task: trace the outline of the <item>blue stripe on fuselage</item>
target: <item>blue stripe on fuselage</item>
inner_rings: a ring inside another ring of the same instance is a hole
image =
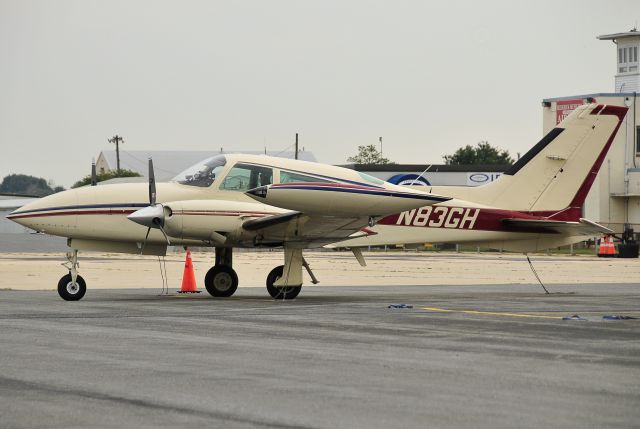
[[[387,191],[368,190],[349,188],[343,188],[324,186],[321,187],[317,186],[293,185],[285,185],[283,186],[278,186],[273,189],[287,189],[310,190],[314,190],[338,192],[357,193],[371,195],[376,195],[394,197],[416,199],[431,201],[442,202],[450,200],[452,198],[427,195],[423,195],[386,190]]]

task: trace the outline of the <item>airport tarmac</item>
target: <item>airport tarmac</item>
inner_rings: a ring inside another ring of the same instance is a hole
[[[590,283],[554,284],[549,296],[535,284],[438,285],[404,286],[390,284],[374,286],[306,287],[298,299],[286,303],[267,298],[263,287],[242,287],[232,299],[215,299],[206,294],[158,296],[152,289],[91,289],[81,302],[63,302],[54,291],[0,290],[0,369],[0,420],[2,428],[173,427],[395,428],[406,427],[572,427],[636,427],[640,417],[640,320],[603,321],[602,315],[613,314],[640,317],[640,291],[638,283]],[[408,304],[414,308],[390,309],[389,304]],[[561,320],[575,313],[587,320]]]
[[[323,286],[363,286],[492,284],[537,283],[536,279],[525,257],[521,254],[503,253],[408,252],[363,252],[368,266],[361,267],[351,252],[325,251],[306,251],[305,256]],[[535,269],[545,284],[617,283],[640,282],[640,259],[598,258],[593,255],[536,255],[531,256]],[[79,257],[81,274],[85,280],[89,291],[96,289],[133,288],[161,288],[162,283],[158,258],[149,256],[80,252]],[[55,289],[59,280],[67,271],[59,265],[65,261],[64,253],[0,253],[0,289],[31,290]],[[266,277],[272,268],[283,263],[283,251],[236,251],[233,257],[233,265],[238,274],[241,287],[264,287]],[[184,252],[168,254],[165,259],[168,282],[172,290],[180,287],[184,268]],[[200,289],[206,272],[214,263],[213,252],[193,252],[193,264]],[[310,278],[304,273],[306,285],[310,284]]]

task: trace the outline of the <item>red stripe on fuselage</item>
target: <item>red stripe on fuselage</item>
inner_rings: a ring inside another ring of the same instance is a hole
[[[80,211],[60,211],[48,213],[38,213],[21,215],[19,214],[7,216],[8,219],[18,219],[25,218],[46,217],[65,216],[78,215],[127,215],[132,213],[137,210],[134,210],[110,209],[112,210],[102,210]]]
[[[108,209],[106,210],[82,210],[60,211],[45,213],[32,213],[21,215],[19,214],[7,216],[8,219],[19,219],[24,218],[47,217],[66,216],[81,215],[128,215],[138,210],[124,209]],[[278,213],[262,212],[255,212],[233,211],[228,212],[222,211],[214,211],[210,212],[206,211],[176,211],[175,214],[192,215],[225,216],[239,216],[262,217],[276,214]]]

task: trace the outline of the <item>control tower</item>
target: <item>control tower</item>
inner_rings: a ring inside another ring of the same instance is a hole
[[[614,92],[621,93],[625,92],[627,93],[640,92],[640,73],[639,62],[640,40],[640,32],[635,28],[627,32],[597,36],[599,40],[610,40],[617,45],[616,58],[616,68]]]

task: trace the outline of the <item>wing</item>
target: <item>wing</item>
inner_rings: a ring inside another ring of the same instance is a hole
[[[356,233],[368,234],[365,227],[370,224],[370,220],[387,215],[451,200],[451,198],[413,190],[409,190],[389,184],[382,186],[366,186],[337,183],[326,183],[306,182],[268,185],[248,190],[246,194],[259,202],[292,211],[270,217],[244,222],[243,227],[246,231],[255,232],[254,244],[268,244],[277,245],[287,242],[299,242],[308,247],[322,246],[343,240]]]
[[[590,236],[602,234],[611,234],[614,232],[608,228],[586,219],[580,219],[579,222],[527,219],[503,219],[502,222],[515,230],[526,232],[560,234],[571,236],[576,236],[581,235]]]
[[[242,224],[242,228],[248,231],[252,231],[265,230],[270,228],[274,229],[298,218],[302,215],[302,212],[293,211],[263,218],[254,219],[246,221]]]
[[[330,243],[341,241],[355,233],[365,230],[369,221],[369,217],[352,217],[309,215],[295,211],[246,221],[241,226],[246,231],[252,233],[254,244],[271,245],[280,245],[286,242],[295,242],[303,244],[307,247],[320,247]]]

